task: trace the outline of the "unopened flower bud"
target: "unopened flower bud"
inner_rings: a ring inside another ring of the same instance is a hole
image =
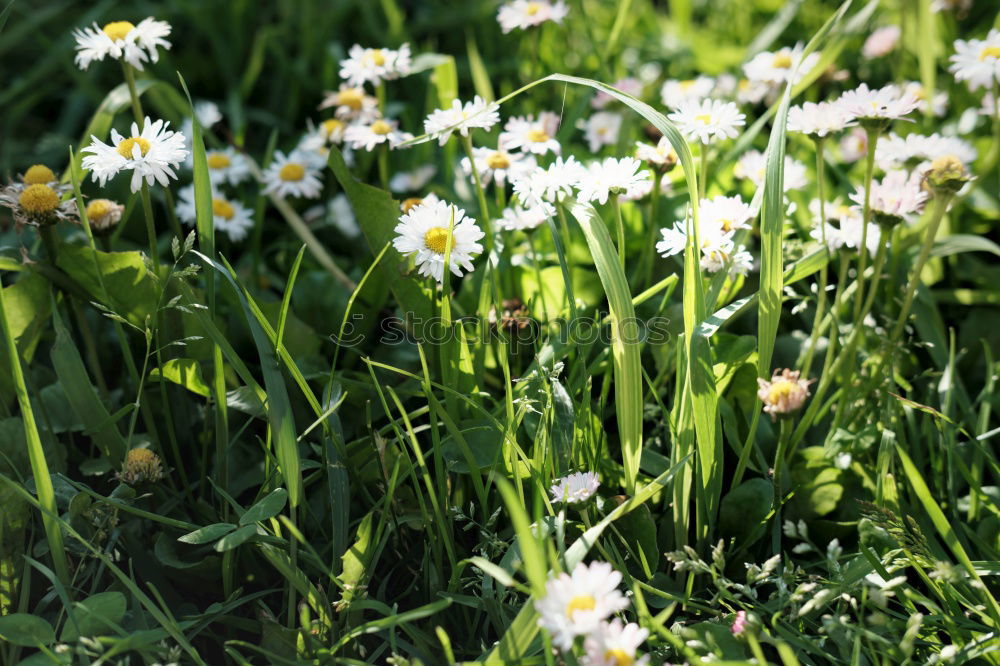
[[[933,191],[953,194],[960,190],[971,178],[963,162],[953,155],[946,155],[934,159],[924,175],[925,182]]]

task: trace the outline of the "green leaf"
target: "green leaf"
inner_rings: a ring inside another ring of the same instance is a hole
[[[45,646],[55,642],[55,632],[51,624],[41,617],[25,613],[14,613],[4,616],[0,616],[0,638],[18,646],[31,647]]]
[[[198,395],[207,398],[210,394],[210,389],[204,380],[199,362],[189,358],[175,358],[164,362],[160,368],[153,368],[150,372],[150,380],[158,382],[161,378],[161,368],[163,378],[181,386]]]
[[[96,594],[80,602],[75,602],[71,612],[73,620],[66,623],[60,636],[60,641],[69,642],[75,641],[81,636],[95,636],[114,633],[124,617],[126,610],[126,598],[121,592],[110,591]]]
[[[983,236],[962,234],[956,234],[937,240],[934,244],[931,252],[933,256],[943,257],[961,253],[982,251],[988,252],[1000,257],[1000,245]]]
[[[368,568],[368,564],[373,554],[373,530],[374,512],[369,512],[359,523],[354,544],[344,552],[342,559],[342,570],[339,579],[344,587],[343,600],[348,602],[361,592],[360,588]]]
[[[60,248],[56,264],[77,282],[90,296],[92,300],[102,304],[134,325],[144,327],[147,316],[154,314],[159,295],[159,288],[148,274],[142,253],[137,251],[123,252],[105,252],[93,250],[89,247],[64,244]],[[103,287],[96,271],[99,265],[103,280]],[[107,287],[107,297],[103,288]]]
[[[243,526],[219,539],[214,548],[218,552],[223,552],[231,550],[245,543],[258,534],[258,528],[256,524],[251,524]]]
[[[284,488],[277,488],[248,509],[239,520],[240,526],[245,526],[271,518],[279,514],[284,508],[287,502],[288,494]]]
[[[728,493],[721,501],[719,527],[722,536],[735,538],[737,548],[752,545],[745,540],[754,533],[772,509],[774,493],[773,486],[768,480],[756,478],[745,481]]]
[[[230,523],[216,523],[198,529],[182,536],[177,539],[178,541],[189,544],[198,545],[212,542],[235,530],[237,526]]]
[[[20,355],[24,361],[30,363],[46,324],[51,314],[51,287],[46,279],[34,273],[29,273],[22,276],[13,284],[4,288],[4,302],[7,309],[6,315],[11,334],[15,341]],[[0,364],[0,369],[6,366]]]

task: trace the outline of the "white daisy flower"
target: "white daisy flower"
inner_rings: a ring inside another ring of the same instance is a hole
[[[553,503],[579,504],[586,502],[596,493],[600,483],[596,473],[587,471],[573,473],[559,479],[551,486],[550,491]]]
[[[479,129],[488,130],[499,121],[499,105],[495,102],[488,103],[478,95],[471,101],[463,104],[459,99],[454,100],[450,108],[437,110],[431,113],[424,121],[424,129],[427,134],[438,139],[440,145],[444,145],[453,131],[457,131],[463,136],[468,136],[470,129]]]
[[[855,162],[863,157],[867,154],[868,145],[867,134],[863,128],[855,127],[843,137],[839,143],[839,148],[842,160],[846,163],[851,163]]]
[[[171,179],[176,179],[175,169],[183,162],[189,152],[185,148],[185,138],[182,133],[166,130],[169,123],[162,120],[152,121],[146,116],[141,133],[136,123],[132,122],[130,137],[124,137],[115,130],[111,130],[111,146],[92,136],[90,145],[80,151],[85,155],[82,161],[83,168],[92,172],[92,179],[103,187],[108,180],[124,170],[132,170],[131,191],[136,192],[140,189],[144,178],[148,185],[158,182],[166,187]]]
[[[668,117],[689,140],[696,140],[706,144],[719,140],[736,137],[738,133],[737,129],[745,124],[745,115],[740,113],[735,103],[712,99],[684,102]]]
[[[472,260],[483,251],[483,247],[478,241],[486,235],[477,225],[475,219],[466,216],[463,209],[439,200],[432,202],[423,202],[402,215],[394,231],[397,235],[393,240],[393,245],[400,254],[414,257],[419,275],[432,277],[439,282],[443,282],[445,266],[445,254],[450,235],[452,245],[450,253],[450,270],[456,277],[461,277],[463,267],[468,273],[474,270]]]
[[[251,176],[250,167],[248,158],[231,146],[218,150],[207,150],[206,155],[209,176],[213,185],[227,184],[232,185],[237,185]],[[190,155],[187,160],[188,166],[192,166],[192,158]]]
[[[436,167],[432,165],[423,165],[410,171],[402,172],[398,172],[391,177],[389,184],[389,190],[395,193],[411,192],[423,189],[436,173]]]
[[[869,205],[874,220],[886,224],[894,224],[900,221],[911,221],[922,209],[929,195],[921,187],[921,174],[916,172],[910,174],[902,170],[890,171],[881,181],[872,181]],[[860,185],[850,197],[857,205],[863,205],[865,194],[864,188]]]
[[[823,137],[841,131],[847,127],[855,124],[854,120],[841,105],[830,102],[822,102],[818,103],[806,102],[802,105],[789,108],[787,119],[787,126],[789,131],[798,132],[817,137]]]
[[[740,229],[750,229],[749,221],[755,216],[751,206],[743,201],[739,195],[729,197],[725,196],[717,196],[710,199],[701,199],[699,206],[699,217],[701,225],[706,226],[718,227],[721,232],[730,233]]]
[[[861,83],[856,89],[845,92],[836,102],[853,118],[857,118],[863,125],[865,121],[883,123],[906,116],[919,106],[919,101],[913,93],[902,92],[895,86],[890,85],[876,90],[870,90],[866,83]]]
[[[932,97],[928,98],[923,87],[919,82],[913,81],[908,81],[903,84],[903,91],[913,95],[919,102],[919,108],[922,112],[929,113],[935,116],[940,117],[945,115],[947,111],[949,99],[948,93],[944,91],[936,91]]]
[[[674,167],[678,161],[678,157],[672,145],[666,137],[661,137],[655,146],[637,141],[635,154],[636,158],[646,162],[651,165],[665,171]]]
[[[743,154],[734,168],[734,175],[741,179],[748,179],[757,187],[763,187],[766,175],[766,155],[757,150],[750,150]],[[806,166],[786,154],[784,165],[784,174],[783,183],[785,191],[800,189],[808,183]]]
[[[913,134],[901,137],[893,133],[880,139],[876,147],[875,160],[880,169],[887,172],[913,161],[928,162],[940,157],[953,156],[967,166],[971,166],[977,156],[977,152],[971,144],[957,137],[945,137],[936,133],[928,136]]]
[[[330,118],[321,122],[318,126],[312,127],[301,138],[295,149],[309,157],[318,166],[324,166],[328,157],[330,146],[343,144],[348,126],[344,121],[336,118]],[[345,161],[350,165],[352,158],[352,149],[350,145],[343,148]]]
[[[582,175],[579,182],[579,201],[584,202],[597,200],[600,204],[605,204],[611,194],[628,194],[633,191],[643,182],[650,179],[650,172],[645,170],[638,171],[642,165],[640,161],[632,157],[626,157],[621,159],[607,158],[600,162],[592,163]]]
[[[612,87],[634,97],[640,97],[643,90],[643,83],[636,78],[626,77],[613,82]],[[601,110],[618,99],[602,90],[597,90],[591,101],[592,108]]]
[[[318,205],[310,208],[303,214],[303,219],[315,227],[324,226],[333,226],[346,237],[351,239],[358,238],[362,232],[354,215],[353,209],[345,193],[340,193],[324,204]]]
[[[299,150],[287,155],[281,151],[275,151],[274,156],[271,163],[261,176],[264,184],[264,193],[282,197],[299,197],[312,199],[320,196],[322,188],[321,173],[314,159]]]
[[[765,82],[753,81],[744,78],[738,81],[735,93],[736,101],[742,104],[754,105],[758,104],[771,94],[775,88]]]
[[[669,79],[663,85],[660,92],[662,104],[668,108],[675,109],[684,103],[697,102],[708,97],[715,86],[715,82],[712,78],[705,76],[700,76],[694,79],[681,80]]]
[[[752,257],[744,246],[736,246],[733,239],[734,230],[726,231],[726,218],[712,218],[707,216],[700,221],[698,233],[701,255],[700,263],[703,270],[713,273],[728,267],[731,275],[745,274],[753,267]],[[664,257],[682,254],[687,246],[687,225],[685,221],[679,221],[671,228],[661,228],[662,239],[657,243],[656,250]],[[709,202],[703,201],[702,206]]]
[[[743,65],[744,74],[750,82],[766,83],[770,86],[780,86],[791,80],[793,85],[799,81],[814,68],[819,59],[819,53],[812,53],[803,60],[802,54],[805,49],[801,43],[793,47],[784,47],[775,52],[762,52],[757,54],[748,62]]]
[[[539,113],[537,118],[533,115],[515,117],[508,119],[504,126],[504,130],[500,135],[500,141],[511,150],[520,149],[526,152],[543,155],[551,151],[558,156],[561,148],[559,142],[554,138],[559,126],[560,119],[558,114],[548,111]]]
[[[387,143],[390,149],[394,149],[405,141],[413,138],[412,134],[398,130],[398,121],[381,118],[375,120],[370,124],[356,123],[348,126],[344,133],[344,141],[356,150],[363,149],[370,152],[379,144]]]
[[[318,108],[322,110],[331,107],[335,109],[334,113],[335,117],[343,121],[350,121],[357,120],[364,123],[371,123],[379,114],[377,99],[373,96],[368,95],[363,87],[344,83],[337,91],[328,91]]]
[[[73,34],[76,40],[76,52],[75,61],[81,69],[86,70],[92,61],[100,61],[107,57],[123,60],[136,69],[142,71],[144,62],[158,62],[158,47],[169,49],[171,45],[165,38],[172,31],[169,23],[148,17],[135,26],[130,21],[116,21],[108,23],[101,29],[96,22],[90,27],[75,30]]]
[[[864,58],[871,59],[883,57],[892,52],[896,47],[901,36],[901,30],[899,26],[895,25],[889,25],[877,29],[867,38],[862,47],[861,53]]]
[[[562,573],[548,580],[544,597],[535,602],[535,608],[539,615],[538,624],[550,633],[554,644],[565,651],[571,648],[576,637],[593,633],[602,622],[615,613],[625,609],[630,604],[617,588],[623,578],[610,564],[603,562],[593,562],[588,566],[580,562],[570,574]]]
[[[537,26],[549,20],[560,24],[568,13],[568,8],[563,0],[558,0],[554,3],[548,0],[514,0],[501,6],[497,15],[497,20],[504,34],[508,33],[515,29],[526,29]]]
[[[391,80],[409,74],[411,63],[411,55],[409,45],[404,43],[399,50],[383,48],[364,48],[355,43],[348,52],[348,57],[340,62],[340,77],[346,81],[350,86],[360,87],[369,82],[377,86],[382,80]]]
[[[845,205],[835,201],[825,206],[827,220],[819,220],[818,201],[810,203],[810,209],[813,213],[814,221],[814,227],[810,232],[810,237],[822,243],[825,234],[826,243],[831,252],[845,248],[856,250],[860,247],[863,233],[862,214],[860,207]],[[869,255],[874,255],[878,249],[881,231],[877,224],[868,223],[868,233],[864,236]],[[828,220],[836,220],[837,226],[830,224]]]
[[[645,666],[649,661],[648,655],[637,658],[637,651],[649,634],[648,630],[641,628],[635,622],[624,625],[617,617],[608,622],[599,624],[595,630],[585,638],[584,645],[585,655],[581,662],[582,666]]]
[[[573,188],[577,187],[586,170],[584,166],[571,156],[565,159],[559,157],[546,168],[539,167],[513,180],[513,191],[524,205],[537,205],[544,201],[555,203],[559,202],[562,198],[572,195]]]
[[[1000,29],[994,28],[989,31],[985,39],[956,40],[954,44],[955,52],[949,59],[951,63],[949,69],[958,81],[965,81],[971,90],[976,90],[982,87],[991,89],[996,81],[1000,81]]]
[[[473,148],[473,159],[481,181],[484,186],[495,180],[499,187],[503,187],[509,178],[517,178],[531,171],[538,165],[533,155],[523,153],[509,152],[501,141],[496,149],[481,147]],[[472,175],[472,165],[467,157],[462,159],[461,164],[466,174]]]
[[[619,202],[634,201],[640,200],[651,194],[653,190],[654,180],[649,180],[641,181],[637,186],[631,189],[626,193],[618,195]],[[672,190],[672,185],[669,179],[663,178],[660,182],[660,194],[669,195]]]
[[[598,152],[602,146],[612,146],[617,143],[622,121],[622,114],[602,111],[593,114],[583,124],[586,139],[591,152]]]
[[[227,234],[231,241],[238,242],[246,238],[249,231],[254,226],[253,212],[241,203],[237,201],[228,199],[217,191],[212,191],[213,224],[216,230]],[[175,209],[178,218],[187,225],[192,226],[196,224],[197,217],[195,201],[195,190],[193,184],[179,190],[177,203]]]
[[[206,100],[202,100],[194,103],[194,113],[201,127],[205,129],[209,129],[223,119],[221,112],[217,104],[211,101]]]

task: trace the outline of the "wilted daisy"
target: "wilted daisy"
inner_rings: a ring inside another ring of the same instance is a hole
[[[11,210],[11,216],[19,233],[25,226],[47,226],[62,220],[75,220],[78,211],[75,203],[72,199],[62,202],[62,192],[66,189],[53,182],[45,182],[31,183],[23,182],[9,184],[0,190],[0,205]]]
[[[496,149],[481,147],[472,148],[473,159],[481,181],[484,186],[495,180],[499,187],[503,187],[509,178],[513,179],[534,169],[538,165],[533,155],[515,152],[509,152],[501,141]],[[464,172],[471,175],[473,167],[468,157],[462,159],[461,164]]]
[[[370,152],[378,145],[384,143],[388,144],[389,148],[393,148],[414,137],[409,133],[398,130],[398,121],[383,118],[379,118],[368,124],[356,123],[347,127],[344,134],[344,141],[357,150],[363,149]]]
[[[486,235],[477,225],[475,219],[466,216],[464,210],[439,200],[432,202],[424,202],[412,208],[401,217],[394,231],[397,235],[393,240],[393,245],[400,254],[413,257],[419,274],[432,277],[439,282],[443,282],[446,248],[451,237],[451,246],[449,268],[454,275],[461,277],[463,268],[468,272],[474,270],[471,260],[483,251],[483,247],[478,241]]]
[[[800,379],[800,372],[787,369],[775,371],[770,381],[761,378],[757,380],[759,385],[758,396],[764,404],[764,411],[775,420],[780,416],[785,416],[800,410],[809,394],[809,387],[811,380]]]
[[[504,34],[508,33],[515,29],[526,29],[537,26],[546,21],[561,23],[568,13],[568,8],[563,0],[558,0],[554,3],[548,0],[514,0],[501,6],[497,15],[497,20]]]
[[[956,40],[954,44],[956,52],[949,58],[950,62],[949,69],[958,81],[965,81],[971,90],[976,90],[982,87],[989,89],[993,87],[994,83],[1000,80],[1000,29],[994,28],[989,31],[985,39]]]
[[[634,97],[641,97],[643,86],[642,82],[635,78],[629,77],[616,80],[611,87]],[[591,106],[596,109],[602,109],[613,102],[617,101],[617,98],[601,90],[597,90],[591,101]]]
[[[560,151],[560,145],[555,136],[560,121],[559,115],[553,112],[546,111],[538,114],[537,118],[533,115],[515,117],[508,119],[500,136],[500,141],[511,150],[520,149],[526,152],[542,155],[550,151],[558,155]]]
[[[583,123],[583,127],[590,151],[597,152],[603,146],[611,146],[617,143],[622,120],[622,115],[618,113],[601,111],[593,114]]]
[[[864,129],[857,127],[846,133],[839,143],[839,147],[841,158],[845,163],[852,163],[864,157],[867,153],[868,145],[867,134]]]
[[[630,604],[618,589],[622,576],[606,562],[592,562],[589,566],[579,562],[571,574],[563,573],[548,580],[545,587],[545,596],[534,603],[539,616],[538,624],[549,632],[555,645],[564,650],[570,649],[577,636],[590,634],[598,629],[599,625],[613,614],[626,608]]]
[[[212,183],[218,185],[224,184],[237,185],[250,177],[251,173],[248,158],[231,146],[218,150],[210,150],[206,152],[206,160],[208,168],[209,177]],[[187,162],[191,162],[190,155]]]
[[[100,234],[110,231],[120,220],[124,211],[124,206],[114,201],[107,199],[94,199],[88,203],[85,210],[87,219],[93,232]]]
[[[95,136],[91,136],[91,144],[80,151],[84,156],[82,162],[83,168],[92,172],[92,179],[103,187],[110,178],[125,170],[133,171],[130,186],[132,192],[138,192],[144,179],[149,186],[157,182],[166,187],[170,180],[177,178],[174,170],[183,162],[188,153],[184,146],[185,138],[182,133],[167,130],[168,122],[161,120],[153,122],[146,116],[141,132],[136,123],[132,122],[129,137],[122,136],[115,129],[111,130],[111,145],[105,144]]]
[[[639,171],[642,165],[640,161],[632,157],[626,157],[621,159],[607,158],[600,162],[592,163],[580,177],[579,186],[579,200],[584,202],[597,200],[601,205],[607,202],[609,195],[628,194],[636,189],[642,182],[650,179],[649,171],[644,170]]]
[[[299,151],[294,151],[289,155],[277,150],[271,163],[261,176],[265,185],[264,193],[282,197],[288,197],[319,198],[322,188],[322,184],[320,180],[320,171],[313,160],[304,153]]]
[[[914,94],[899,90],[896,86],[889,85],[877,90],[870,90],[866,83],[862,83],[855,89],[844,93],[836,102],[847,112],[849,116],[856,119],[864,126],[885,127],[891,120],[902,118],[910,113],[919,106],[919,101]]]
[[[743,65],[744,74],[750,82],[762,82],[774,87],[790,81],[794,84],[803,78],[815,66],[819,59],[819,53],[812,53],[803,60],[802,54],[804,49],[800,43],[793,47],[784,47],[775,52],[762,52],[755,55],[750,61]]]
[[[577,504],[586,502],[595,494],[600,485],[597,474],[593,472],[575,472],[557,480],[550,488],[553,503]]]
[[[20,175],[20,179],[24,186],[28,186],[38,184],[44,184],[56,186],[58,180],[54,172],[48,166],[41,164],[35,164],[26,169],[24,173]]]
[[[901,34],[901,30],[899,26],[895,25],[889,25],[877,29],[867,38],[863,45],[861,50],[862,56],[868,59],[879,58],[887,55],[895,49],[899,41]]]
[[[766,155],[757,150],[750,150],[743,154],[734,168],[734,174],[737,178],[750,180],[757,187],[762,187],[765,181],[766,173]],[[800,189],[808,183],[807,170],[804,164],[786,155],[784,162],[783,186],[785,191]]]
[[[513,189],[520,201],[526,205],[534,205],[544,201],[555,203],[559,202],[563,197],[570,196],[574,188],[578,185],[586,170],[584,166],[571,156],[565,159],[558,158],[546,168],[539,167],[513,180]]]
[[[367,94],[363,87],[343,83],[337,91],[328,91],[319,106],[320,110],[333,107],[335,118],[346,121],[356,120],[367,123],[371,122],[379,114],[377,98]]]
[[[128,21],[116,21],[108,23],[101,29],[96,22],[90,27],[75,30],[73,34],[76,40],[76,52],[75,61],[81,69],[86,70],[92,61],[100,61],[107,57],[123,60],[136,69],[142,70],[144,61],[157,62],[159,56],[157,48],[169,49],[171,45],[165,38],[172,31],[169,23],[148,17],[136,25]]]
[[[231,241],[237,242],[243,240],[253,226],[253,212],[241,203],[237,201],[229,199],[217,191],[212,191],[212,200],[213,224],[216,231],[226,233]],[[194,185],[190,185],[178,191],[178,200],[175,210],[178,218],[187,225],[195,225],[197,220]]]
[[[410,192],[420,190],[432,179],[436,172],[436,167],[432,165],[423,165],[410,171],[398,172],[391,177],[389,184],[389,190],[395,193]]]
[[[404,44],[397,50],[385,48],[365,48],[355,43],[349,50],[348,57],[340,62],[340,77],[350,85],[358,87],[367,82],[377,85],[384,80],[391,80],[409,74],[411,63],[411,52],[408,44]]]
[[[668,117],[689,140],[695,140],[708,144],[718,140],[737,137],[738,129],[745,124],[745,115],[740,113],[735,103],[712,99],[683,102]]]
[[[690,102],[697,102],[709,96],[715,86],[715,82],[712,78],[705,76],[700,76],[694,79],[680,80],[672,79],[666,80],[660,90],[661,100],[665,106],[672,109],[677,108],[682,104]]]
[[[648,655],[637,657],[637,651],[649,634],[648,630],[641,628],[635,622],[624,625],[617,617],[608,622],[599,624],[596,629],[585,638],[584,645],[585,656],[580,662],[585,666],[645,666],[649,661]]]
[[[818,103],[806,102],[802,105],[789,108],[787,119],[787,126],[789,131],[797,132],[816,137],[823,137],[841,131],[847,127],[855,124],[853,119],[850,115],[841,105],[830,102],[822,102]]]
[[[164,473],[161,460],[153,451],[143,448],[135,448],[128,451],[121,472],[117,474],[117,478],[126,484],[133,485],[143,482],[155,482],[160,480]]]
[[[637,141],[635,154],[636,158],[641,160],[663,172],[669,171],[677,164],[678,158],[675,150],[666,137],[661,137],[655,146]]]
[[[459,99],[454,100],[451,107],[434,111],[424,120],[424,129],[427,134],[438,139],[440,145],[444,145],[453,131],[457,131],[463,136],[468,136],[470,129],[479,129],[488,130],[499,121],[498,105],[495,101],[488,103],[478,95],[471,101],[463,104]]]
[[[890,226],[903,221],[909,221],[922,210],[929,195],[921,187],[921,174],[917,173],[910,174],[902,170],[889,172],[881,181],[872,181],[869,205],[874,221],[880,224]],[[866,191],[860,185],[850,198],[859,205],[863,205]]]

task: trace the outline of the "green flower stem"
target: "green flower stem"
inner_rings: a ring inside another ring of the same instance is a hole
[[[388,191],[389,187],[389,172],[388,155],[389,147],[388,143],[384,143],[378,152],[377,160],[379,176],[382,188]]]
[[[617,247],[620,265],[624,271],[625,266],[625,241],[624,224],[621,211],[621,206],[617,194],[611,193],[612,201],[615,212],[617,240]]]
[[[639,274],[641,287],[645,288],[651,285],[655,261],[656,236],[659,229],[657,224],[660,194],[663,174],[659,169],[655,169],[649,209],[648,232]]]
[[[472,166],[471,170],[482,222],[483,230],[486,234],[484,247],[488,258],[494,246],[494,239],[489,209],[484,190],[478,170],[475,167],[475,162],[472,149],[471,137],[467,136],[460,136],[462,146]]]
[[[820,270],[816,311],[812,330],[805,359],[802,365],[802,376],[808,379],[820,332],[820,324],[823,320],[826,303],[826,297],[828,277],[828,266],[831,256],[826,237],[825,198],[824,149],[824,137],[815,137],[816,151],[816,173],[819,203],[821,242],[826,253],[827,259]]]
[[[708,145],[705,143],[701,143],[701,148],[699,166],[700,173],[698,179],[698,206],[705,197],[707,189],[708,165]]]
[[[772,532],[772,552],[780,552],[780,543],[782,530],[781,509],[783,473],[785,466],[786,453],[792,433],[792,420],[786,416],[781,418],[778,442],[773,465],[773,499],[774,521]]]
[[[861,325],[860,311],[864,296],[864,276],[867,263],[867,233],[871,215],[870,206],[870,199],[874,170],[875,151],[880,132],[876,129],[867,129],[867,143],[864,198],[862,214],[862,232],[861,241],[858,249],[859,257],[857,281],[858,285],[855,300],[854,320],[856,327]]]
[[[155,229],[151,200],[147,184],[143,181],[141,188],[141,198],[145,221],[150,255],[154,270],[157,276],[159,276],[160,270],[160,263],[158,253],[157,237]]]

